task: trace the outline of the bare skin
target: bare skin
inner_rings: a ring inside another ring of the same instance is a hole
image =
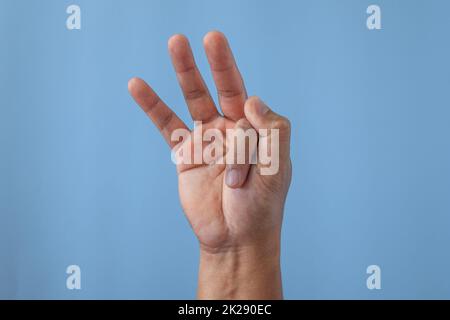
[[[240,165],[222,164],[178,165],[179,194],[183,209],[200,243],[200,257],[198,299],[282,299],[280,263],[280,237],[284,205],[291,179],[290,142],[290,124],[287,119],[274,113],[257,97],[248,98],[244,84],[225,36],[215,31],[204,36],[204,46],[218,93],[222,115],[218,110],[198,70],[187,38],[181,35],[173,35],[168,42],[169,51],[176,74],[193,120],[202,121],[203,129],[216,128],[225,133],[226,128],[279,129],[280,166],[276,175],[260,175],[261,163]],[[178,143],[170,140],[173,130],[187,127],[144,81],[138,78],[129,80],[129,90],[132,96],[159,129],[171,148]],[[258,149],[267,137],[260,135]]]

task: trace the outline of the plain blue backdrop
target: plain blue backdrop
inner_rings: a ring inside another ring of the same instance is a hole
[[[39,1],[0,0],[0,298],[126,298],[195,298],[199,246],[181,210],[178,198],[176,174],[169,150],[159,133],[127,94],[127,80],[134,75],[146,79],[162,97],[184,120],[191,122],[167,54],[167,38],[174,33],[184,33],[189,37],[200,68],[209,86],[214,91],[201,41],[207,30],[219,29],[228,35],[250,95],[259,95],[278,112],[292,119],[293,180],[286,205],[282,249],[282,264],[285,298],[321,298],[450,298],[450,110],[450,81],[450,1],[325,0],[293,1],[226,0],[152,1],[111,0]],[[82,269],[82,290],[66,290],[66,266],[77,263]],[[371,31],[366,28],[366,8],[375,2],[382,9],[382,30]],[[366,268],[375,263],[382,269],[382,289],[369,291],[366,286]],[[66,29],[66,8],[74,3],[81,7],[82,30]]]

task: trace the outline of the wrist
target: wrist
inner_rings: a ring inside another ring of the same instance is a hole
[[[209,248],[201,248],[200,253],[199,281],[198,294],[198,299],[282,299],[282,292],[280,262],[280,241],[277,239],[268,243],[212,250]]]

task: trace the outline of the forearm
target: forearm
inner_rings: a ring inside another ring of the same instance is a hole
[[[280,252],[279,239],[265,246],[248,246],[243,248],[235,249],[223,250],[215,252],[208,250],[201,249],[198,286],[198,299],[246,299],[282,299],[282,290],[280,264]]]

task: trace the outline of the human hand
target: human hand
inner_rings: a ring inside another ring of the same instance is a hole
[[[199,293],[199,298],[281,298],[281,280],[279,268],[279,254],[280,236],[284,204],[291,179],[291,164],[289,152],[290,136],[290,126],[289,121],[273,112],[257,97],[248,98],[244,85],[225,36],[218,32],[209,32],[204,39],[204,46],[216,86],[223,115],[219,113],[196,66],[188,40],[184,36],[176,35],[170,38],[168,45],[175,71],[193,120],[202,122],[202,127],[193,129],[191,136],[198,130],[218,129],[226,135],[227,129],[278,129],[278,141],[271,141],[271,136],[259,134],[257,150],[267,149],[270,144],[277,143],[279,148],[278,171],[271,175],[261,175],[261,168],[265,167],[259,160],[257,164],[206,163],[177,165],[180,198],[183,209],[199,241],[201,250]],[[173,141],[172,134],[176,129],[187,129],[186,125],[164,103],[142,79],[134,78],[129,81],[129,92],[156,125],[172,148],[176,147],[178,141]],[[192,139],[184,143],[193,144]],[[202,151],[207,146],[202,143]]]

